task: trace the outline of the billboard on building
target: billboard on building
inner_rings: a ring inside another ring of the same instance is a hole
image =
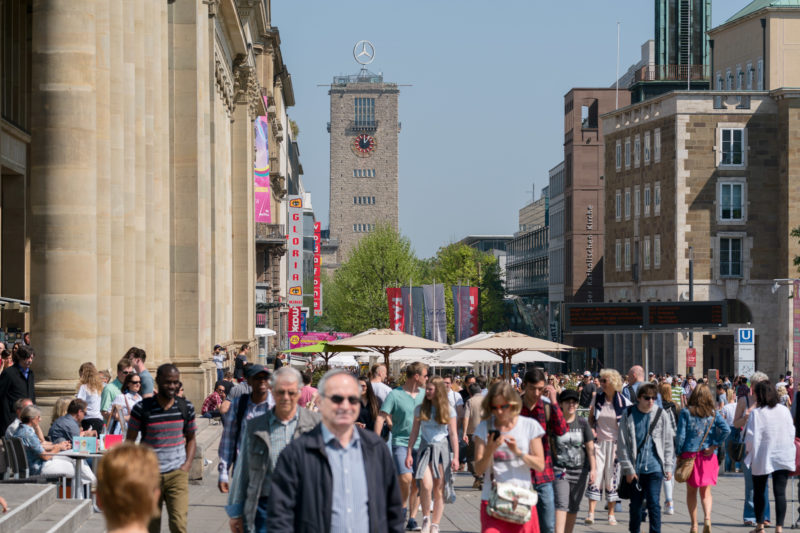
[[[260,223],[272,223],[271,210],[271,199],[269,168],[268,135],[268,126],[267,117],[261,116],[255,120],[254,128],[255,130],[255,152],[254,174],[255,222]]]
[[[323,312],[322,305],[321,272],[321,222],[314,222],[314,242],[313,265],[313,304],[314,316],[322,316]]]
[[[287,251],[287,273],[288,289],[287,302],[289,307],[301,307],[303,303],[303,199],[299,196],[290,196],[288,200]]]

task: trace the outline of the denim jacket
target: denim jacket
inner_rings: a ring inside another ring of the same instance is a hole
[[[697,452],[713,446],[722,446],[731,430],[720,413],[715,411],[714,415],[705,418],[692,416],[687,407],[680,411],[676,434],[676,450],[678,456],[687,452]],[[707,436],[703,442],[703,438],[710,423],[711,425]],[[702,449],[700,447],[702,441]]]

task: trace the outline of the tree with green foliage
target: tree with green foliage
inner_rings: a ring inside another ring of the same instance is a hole
[[[389,321],[386,288],[408,284],[408,279],[419,279],[419,262],[412,250],[410,241],[390,226],[378,226],[373,232],[361,239],[348,258],[336,272],[332,280],[323,286],[323,303],[326,322],[338,331],[357,333],[372,328],[385,328],[389,326]]]

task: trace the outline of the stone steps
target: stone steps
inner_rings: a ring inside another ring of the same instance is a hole
[[[77,530],[92,514],[92,502],[88,500],[68,500],[56,498],[56,486],[49,484],[26,484],[0,485],[0,495],[5,498],[9,506],[9,512],[0,516],[0,531],[27,533],[71,533]]]

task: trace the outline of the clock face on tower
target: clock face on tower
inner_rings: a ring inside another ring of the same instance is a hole
[[[361,134],[356,137],[353,142],[353,148],[354,152],[358,155],[368,155],[375,150],[377,144],[375,139],[371,136],[367,134]]]

